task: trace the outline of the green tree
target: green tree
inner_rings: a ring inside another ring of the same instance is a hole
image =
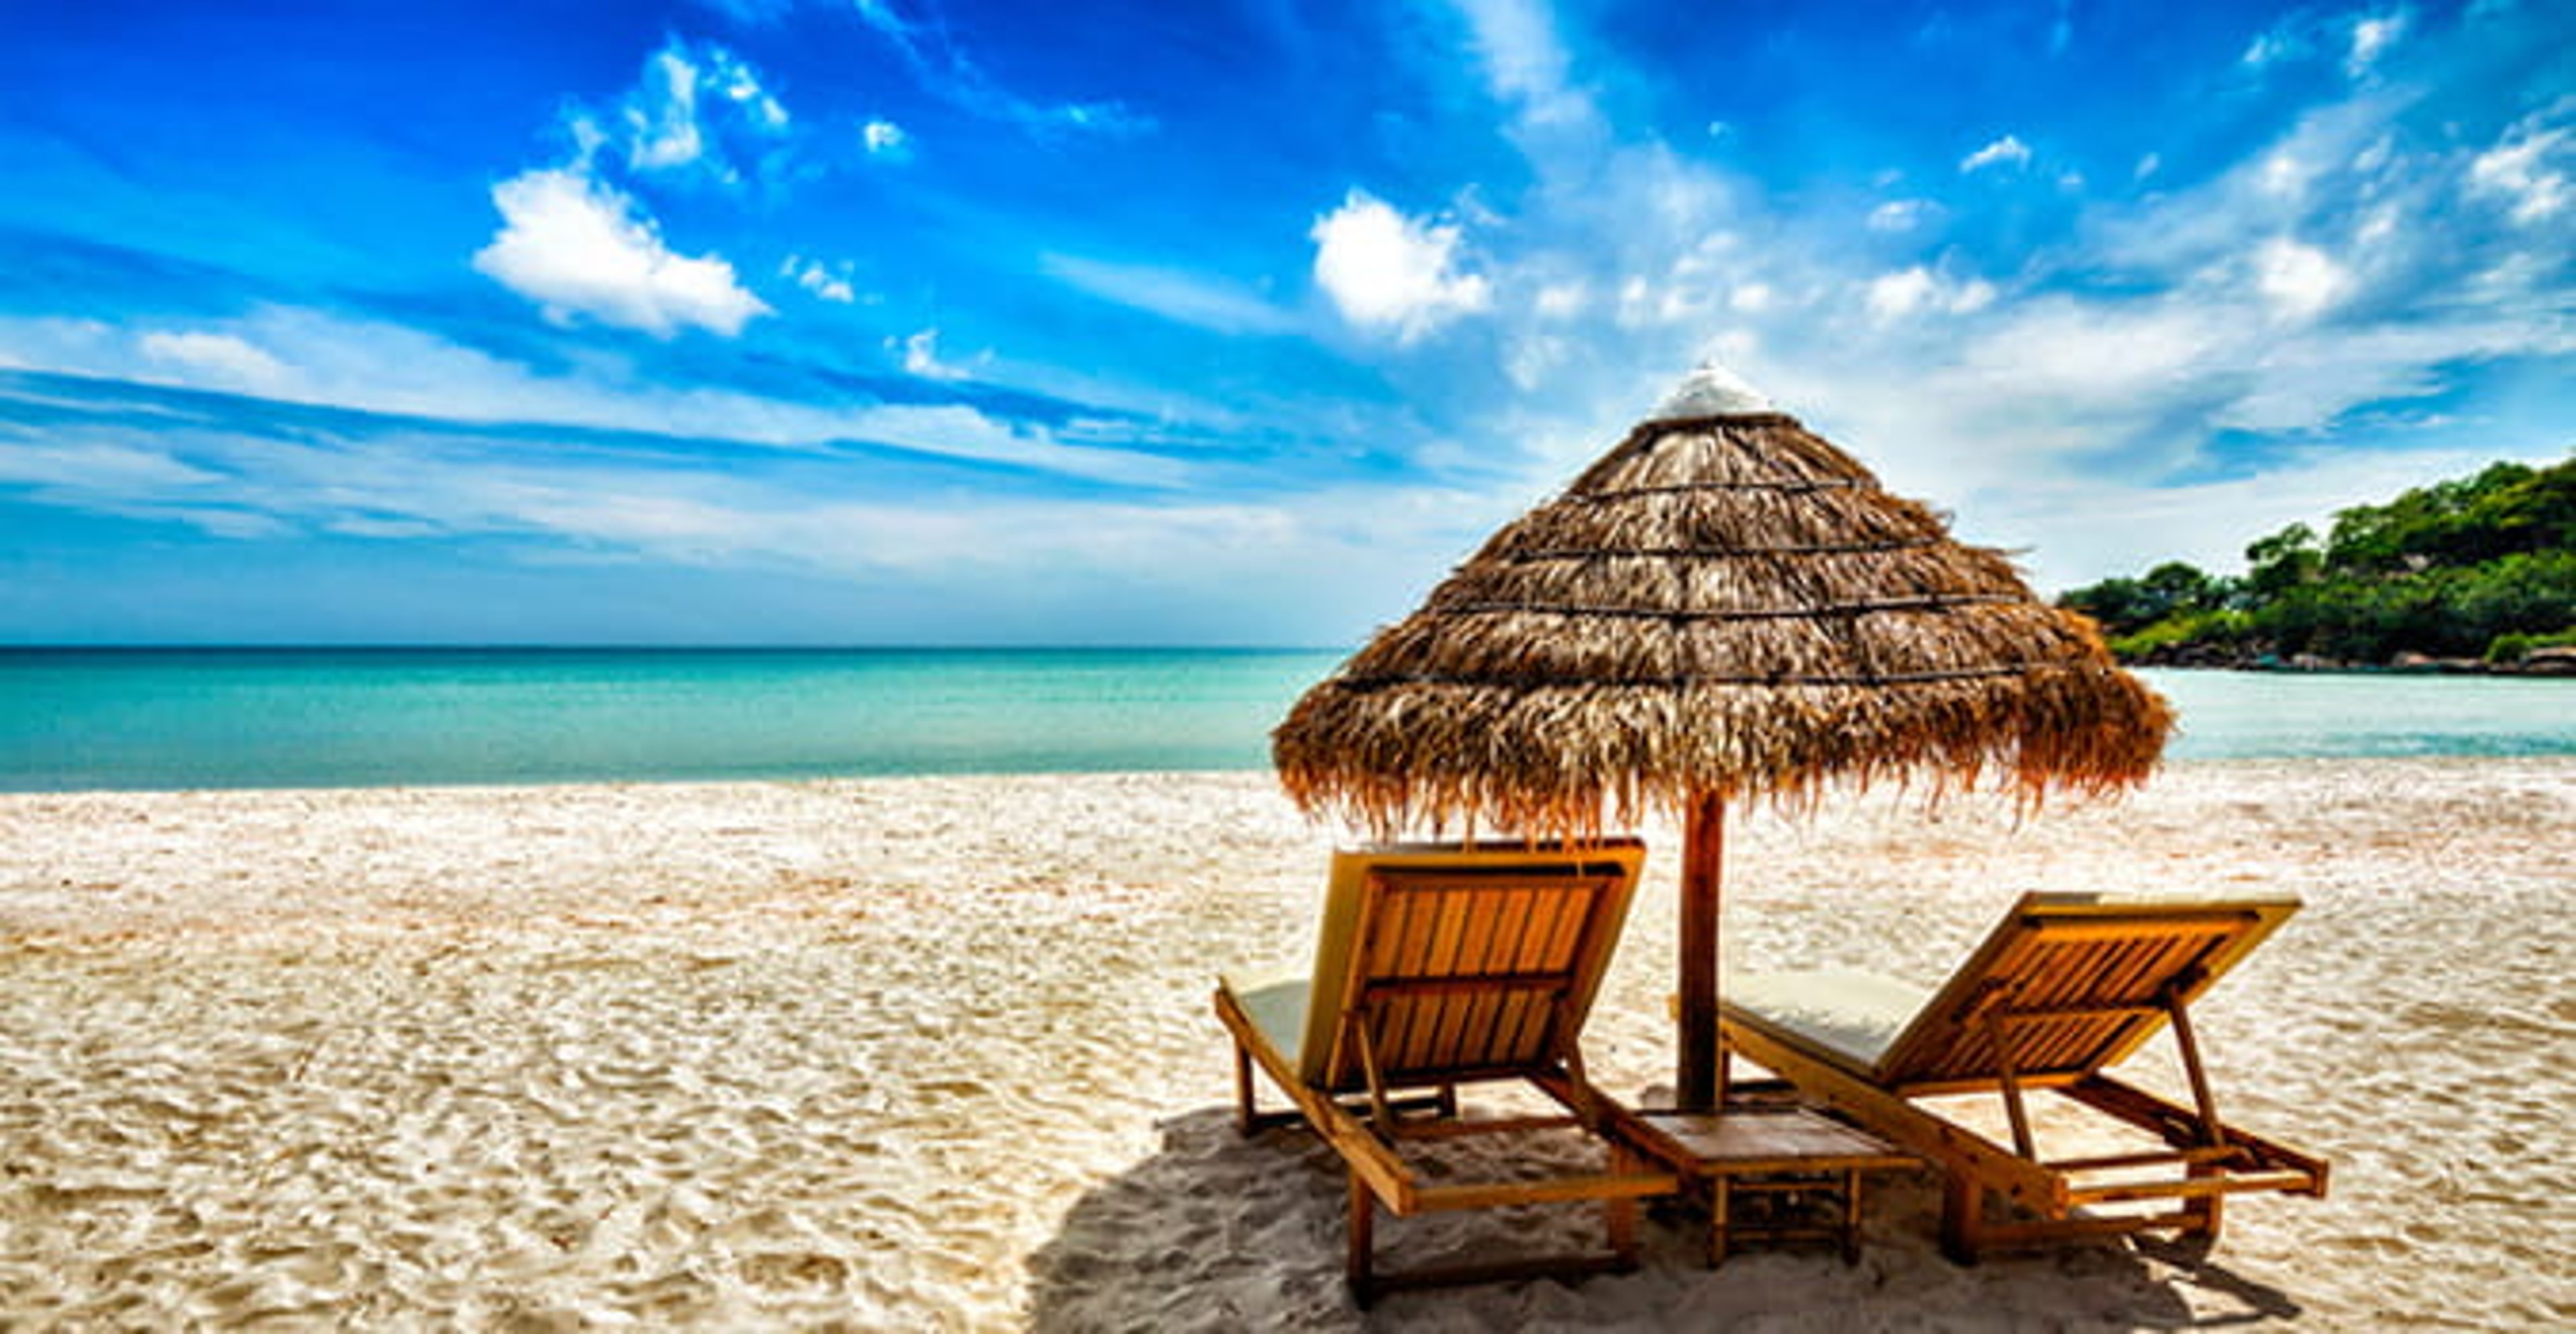
[[[2323,557],[2316,534],[2306,523],[2293,523],[2278,532],[2249,544],[2245,552],[2250,567],[2244,582],[2244,591],[2257,600],[2278,597],[2301,585],[2315,582],[2323,572]]]
[[[2225,584],[2186,562],[2170,561],[2152,568],[2140,582],[2153,620],[2161,620],[2189,612],[2214,609],[2225,601],[2228,590]]]
[[[2069,593],[2060,602],[2095,616],[2124,655],[2269,652],[2381,663],[2404,652],[2511,660],[2526,645],[2576,639],[2576,457],[2544,468],[2499,462],[2471,475],[2407,491],[2386,504],[2354,506],[2338,512],[2326,537],[2299,522],[2248,545],[2243,579],[2216,578],[2180,561],[2164,562],[2137,578],[2112,578]]]

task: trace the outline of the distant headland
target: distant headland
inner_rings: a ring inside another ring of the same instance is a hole
[[[2134,665],[2301,671],[2379,671],[2576,676],[2576,457],[2543,469],[2502,461],[2472,475],[2410,490],[2388,503],[2339,510],[2324,537],[2302,522],[2250,543],[2242,576],[2214,576],[2180,560],[2068,591],[2057,602],[2098,620],[2121,661]]]

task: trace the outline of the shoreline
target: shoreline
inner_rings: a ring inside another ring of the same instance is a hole
[[[1341,1196],[1331,1157],[1289,1131],[1237,1140],[1224,1038],[1206,1007],[1217,967],[1302,959],[1333,831],[1299,818],[1263,772],[0,795],[0,1324],[318,1322],[995,1328],[1363,1328],[1339,1288]],[[2565,998],[2567,857],[2576,842],[2576,757],[2179,761],[2130,799],[2015,818],[2003,803],[1828,797],[1805,823],[1755,807],[1730,831],[1727,966],[1844,966],[1937,977],[2023,888],[2293,890],[2308,907],[2194,1012],[2228,1118],[2334,1161],[2331,1197],[2240,1201],[2214,1254],[2097,1247],[1956,1269],[1933,1250],[1938,1188],[1917,1175],[1873,1193],[1862,1265],[1795,1250],[1699,1268],[1696,1224],[1650,1219],[1640,1274],[1390,1298],[1383,1317],[1639,1328],[1745,1316],[1793,1329],[1985,1322],[2371,1327],[2436,1322],[2531,1328],[2576,1322],[2576,1197],[2548,1177],[2576,1155],[2576,1003]],[[1674,833],[1649,824],[1650,868],[1585,1045],[1596,1079],[1630,1101],[1669,1081]],[[1385,1230],[1390,1245],[1437,1248],[1490,1223],[1412,1220]],[[2151,1085],[2170,1077],[2153,1047],[2122,1070]]]
[[[2154,669],[2180,671],[2312,676],[2495,677],[2521,679],[2576,679],[2576,654],[2549,656],[2509,663],[2491,663],[2482,659],[2422,657],[2378,664],[2326,659],[2269,660],[2177,654],[2121,661],[2123,669]]]
[[[914,782],[1076,782],[1125,779],[1186,780],[1270,780],[1273,770],[1263,767],[940,771],[869,774],[789,774],[546,779],[522,782],[478,780],[319,784],[127,786],[45,788],[0,786],[0,803],[44,798],[321,796],[398,793],[562,793],[596,789],[604,791],[792,787],[838,788]],[[2455,765],[2563,760],[2576,763],[2576,748],[2556,749],[2544,744],[2530,749],[2502,749],[2486,753],[2216,754],[2165,757],[2160,763],[2158,782],[2166,774],[2215,766],[2408,763]],[[2243,669],[2246,675],[2338,676],[2421,675],[2391,670],[2313,671]],[[2207,675],[2239,669],[2166,666],[2154,669]],[[1991,798],[1982,792],[1959,799],[1968,803]]]

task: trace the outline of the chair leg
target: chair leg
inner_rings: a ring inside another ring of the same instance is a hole
[[[1621,1196],[1603,1201],[1608,1247],[1621,1271],[1633,1270],[1637,1265],[1638,1245],[1638,1201],[1633,1197]],[[1614,1143],[1608,1155],[1612,1171],[1623,1174],[1638,1171],[1646,1166],[1637,1155]]]
[[[1363,1309],[1367,1309],[1373,1301],[1373,1234],[1375,1203],[1373,1195],[1356,1171],[1348,1173],[1348,1248],[1346,1260],[1346,1280],[1356,1302]]]
[[[2215,1243],[2219,1236],[2223,1218],[2223,1195],[2211,1194],[2192,1201],[2182,1210],[2193,1221],[2184,1234]],[[2220,1174],[2221,1169],[2211,1165],[2194,1164],[2188,1175],[2199,1177]]]
[[[1255,1092],[1251,1057],[1247,1048],[1239,1041],[1234,1044],[1235,1083],[1237,1096],[1235,1122],[1239,1134],[1248,1137],[1254,1134],[1259,1123],[1255,1102]]]
[[[1961,1265],[1977,1264],[1982,1219],[1983,1187],[1969,1174],[1953,1170],[1945,1176],[1943,1213],[1941,1229],[1941,1249],[1948,1258]]]

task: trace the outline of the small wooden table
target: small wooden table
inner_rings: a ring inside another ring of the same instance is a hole
[[[1668,1142],[1657,1155],[1707,1193],[1710,1216],[1710,1266],[1721,1265],[1732,1250],[1754,1244],[1796,1241],[1838,1242],[1846,1263],[1857,1262],[1864,1175],[1870,1172],[1917,1168],[1922,1162],[1876,1136],[1804,1108],[1756,1106],[1703,1114],[1661,1110],[1641,1113],[1649,1127]],[[1769,1215],[1738,1219],[1734,1196],[1741,1193],[1764,1202],[1745,1212]],[[1795,1205],[1823,1205],[1821,1221],[1812,1210]]]

